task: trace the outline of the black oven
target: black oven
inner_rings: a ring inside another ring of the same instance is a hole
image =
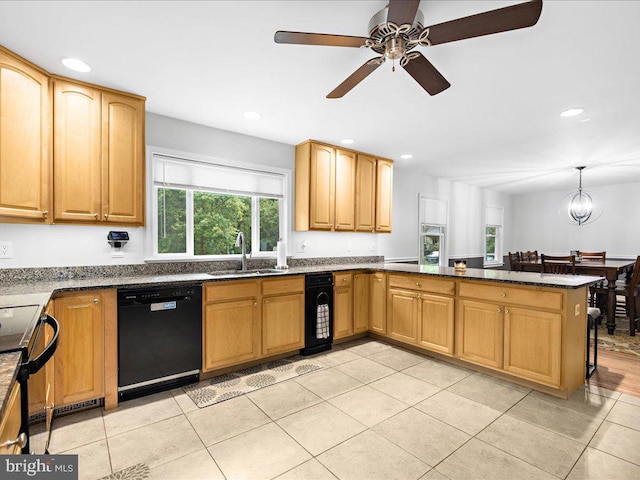
[[[39,371],[53,355],[57,346],[59,329],[59,325],[55,318],[48,315],[40,315],[42,308],[38,305],[0,306],[0,353],[19,352],[21,356],[17,377],[21,391],[21,423],[19,440],[23,454],[30,454],[29,427],[29,409],[28,382],[29,376]],[[51,339],[41,352],[37,352],[35,348],[41,335],[45,335],[45,325],[50,325],[53,331]]]

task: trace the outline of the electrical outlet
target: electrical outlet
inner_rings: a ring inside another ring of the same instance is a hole
[[[8,241],[4,241],[0,242],[0,259],[8,259],[13,258],[13,247],[12,242]]]
[[[301,241],[297,242],[297,251],[298,253],[302,253],[306,251],[307,244],[306,240]]]
[[[349,241],[347,243],[346,249],[348,252],[352,251],[352,243],[353,242]]]
[[[375,243],[371,243],[370,246],[370,251],[372,251],[372,252],[376,250],[376,245]]]
[[[575,316],[579,316],[581,313],[581,311],[580,304],[575,304],[574,308],[574,312]]]

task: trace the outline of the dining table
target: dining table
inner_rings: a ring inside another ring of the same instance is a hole
[[[616,326],[615,315],[617,299],[616,298],[616,282],[620,275],[624,274],[628,284],[631,278],[635,260],[607,260],[605,262],[597,261],[576,261],[575,266],[575,271],[577,275],[589,275],[605,277],[607,281],[608,288],[606,317],[607,321],[606,326],[609,334],[613,334]],[[519,269],[523,271],[534,272],[542,272],[542,264],[540,259],[536,260],[518,262]]]

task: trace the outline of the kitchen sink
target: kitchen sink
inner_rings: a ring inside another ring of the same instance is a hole
[[[282,274],[287,271],[283,269],[278,269],[265,268],[261,269],[252,269],[244,271],[239,270],[231,271],[226,270],[217,272],[210,272],[207,274],[217,277],[253,277],[267,275]]]

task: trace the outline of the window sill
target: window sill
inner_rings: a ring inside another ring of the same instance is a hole
[[[503,267],[505,263],[501,262],[493,262],[491,263],[485,263],[483,264],[483,268],[496,268]]]
[[[239,261],[241,260],[241,255],[230,255],[208,256],[188,256],[152,256],[144,259],[144,263],[158,263],[181,262],[194,262]],[[267,253],[263,252],[263,253],[250,256],[247,254],[247,261],[265,259],[276,259],[276,254],[271,252]]]

